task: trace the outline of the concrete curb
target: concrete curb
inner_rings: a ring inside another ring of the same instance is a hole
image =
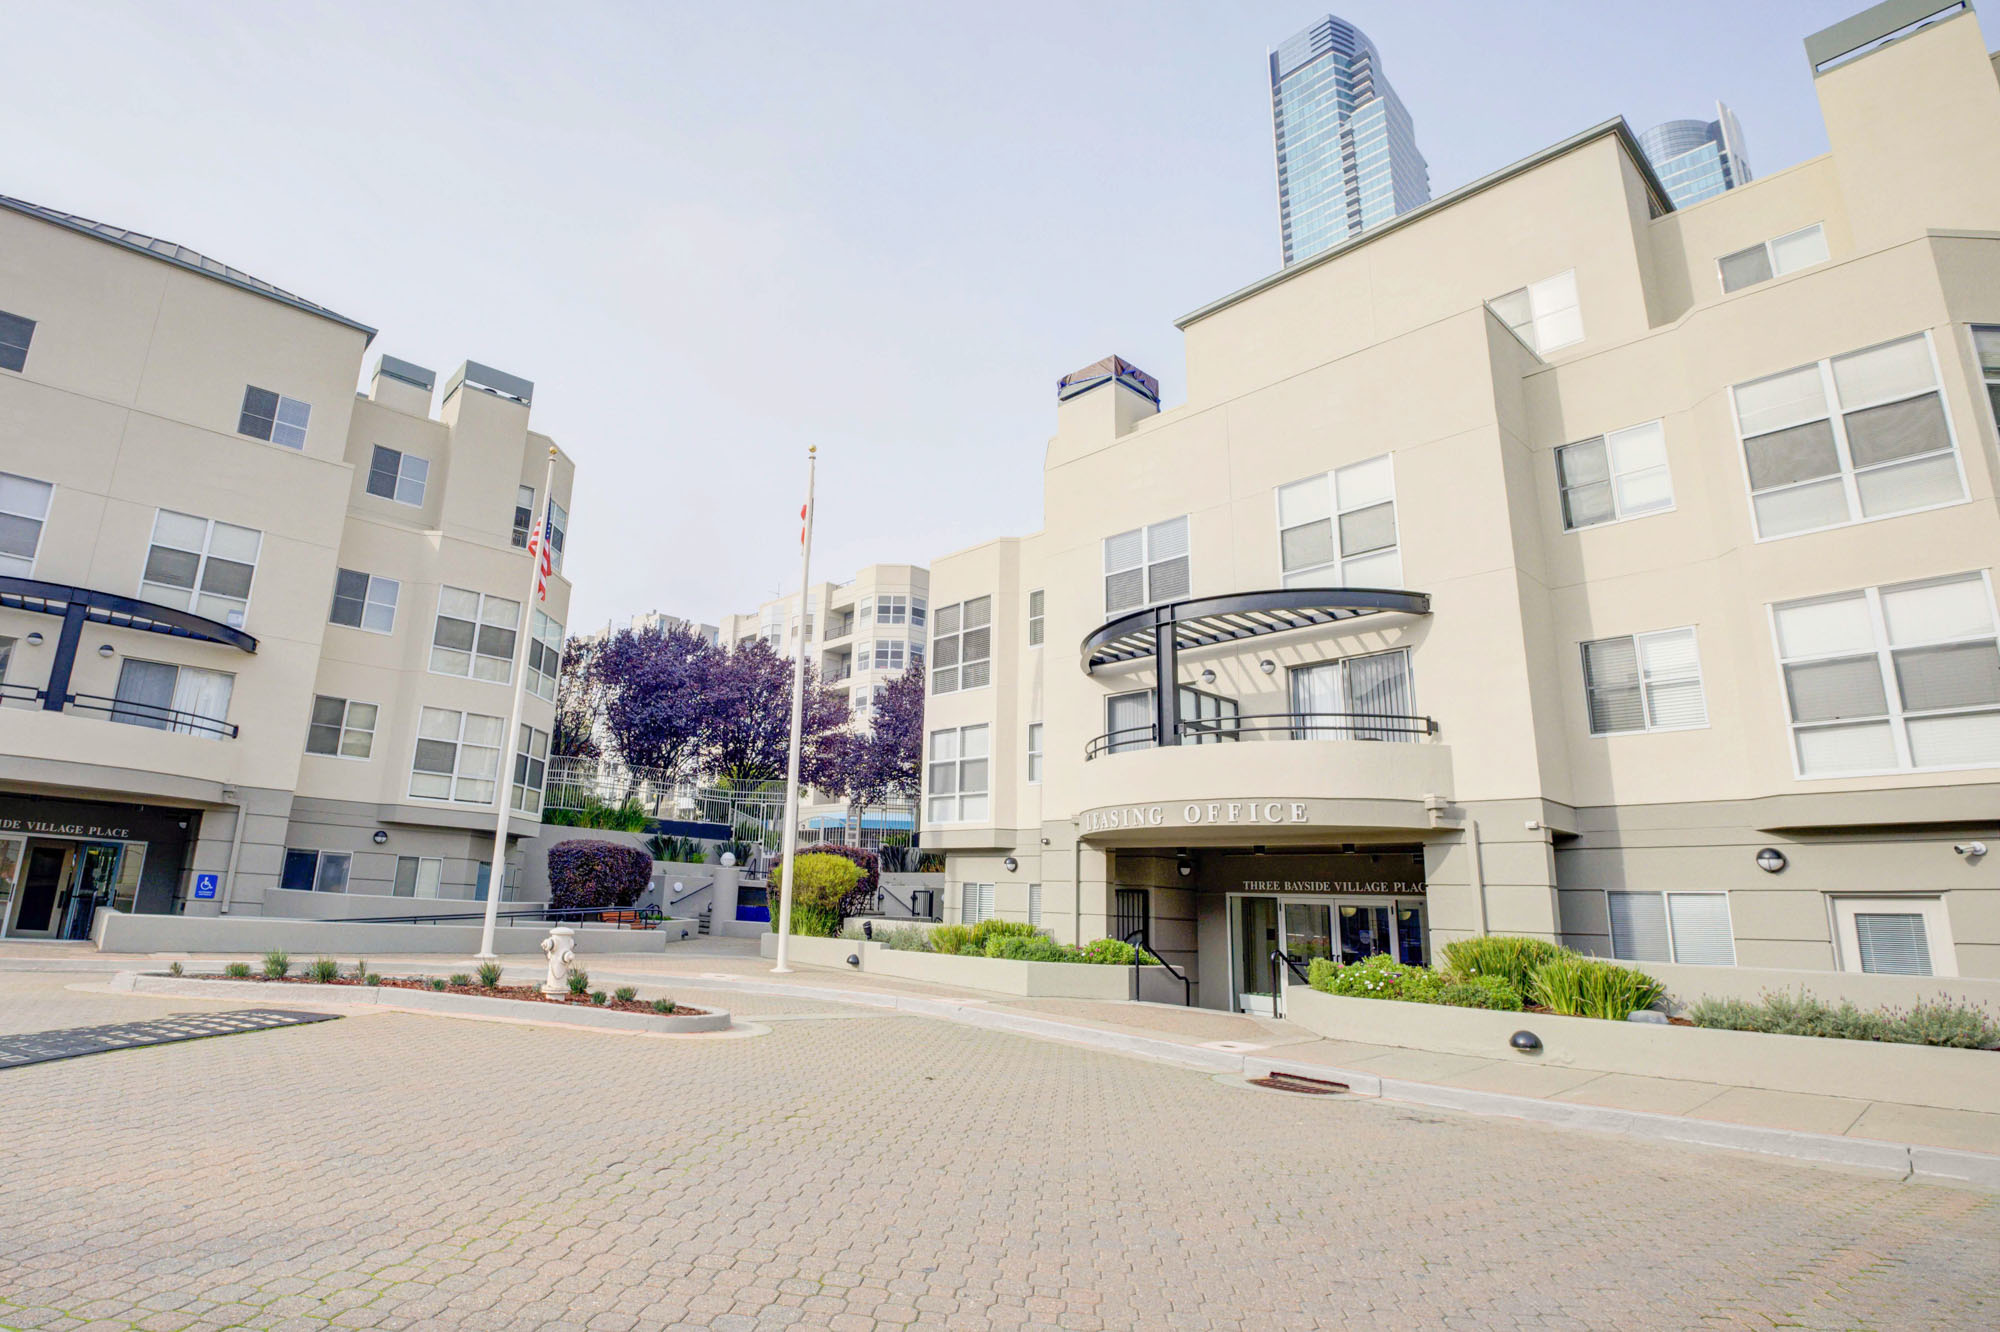
[[[162,976],[122,970],[109,982],[112,991],[193,998],[232,999],[256,996],[265,1002],[280,994],[286,1001],[349,1007],[374,1007],[480,1019],[501,1018],[515,1021],[619,1031],[682,1034],[727,1031],[733,1022],[727,1010],[686,1017],[631,1013],[592,1007],[531,1003],[509,999],[400,988],[365,986],[329,986],[298,982],[281,986],[251,981]]]

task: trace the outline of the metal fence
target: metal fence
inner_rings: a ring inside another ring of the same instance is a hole
[[[682,780],[663,770],[625,766],[609,760],[558,757],[550,761],[544,795],[544,808],[580,810],[594,803],[616,806],[635,800],[650,817],[666,820],[686,820],[719,823],[735,828],[748,822],[766,831],[782,827],[784,806],[784,783],[776,781],[734,786],[705,785]]]

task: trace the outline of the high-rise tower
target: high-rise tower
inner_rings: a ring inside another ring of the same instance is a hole
[[[1749,182],[1753,176],[1745,154],[1741,128],[1729,107],[1717,101],[1715,121],[1672,120],[1653,127],[1640,136],[1640,145],[1676,208],[1689,206]]]

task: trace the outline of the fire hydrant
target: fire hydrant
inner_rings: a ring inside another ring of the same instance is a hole
[[[575,956],[573,927],[557,925],[540,945],[547,958],[547,974],[541,990],[548,999],[563,999],[568,993],[568,979],[572,971]]]

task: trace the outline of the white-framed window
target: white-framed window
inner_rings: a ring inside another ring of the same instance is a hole
[[[1409,651],[1404,648],[1291,668],[1289,676],[1295,739],[1324,739],[1416,742],[1427,737],[1429,727],[1416,719]]]
[[[872,669],[902,671],[906,666],[907,645],[901,640],[878,640],[873,643],[872,652]]]
[[[1489,300],[1488,305],[1504,323],[1538,353],[1545,353],[1581,341],[1584,335],[1577,284],[1573,268]]]
[[[1042,884],[1031,882],[1028,886],[1028,923],[1033,926],[1042,925],[1043,905]]]
[[[1759,540],[1815,531],[1960,502],[1967,493],[1929,333],[1922,333],[1733,387],[1732,398]]]
[[[1027,725],[1026,750],[1026,761],[1027,781],[1032,784],[1038,784],[1042,779],[1044,722],[1034,722]]]
[[[1662,421],[1656,420],[1557,448],[1556,457],[1565,530],[1573,530],[1673,509],[1674,501]]]
[[[548,756],[549,734],[522,722],[518,733],[512,782],[512,807],[515,811],[538,815],[541,811]]]
[[[378,445],[372,448],[371,464],[366,484],[367,493],[413,507],[422,507],[425,497],[429,465],[428,460]]]
[[[1830,256],[1822,224],[1815,224],[1721,257],[1716,261],[1723,291],[1729,293],[1827,261]]]
[[[1974,327],[1972,331],[1976,353],[1996,429],[2000,431],[2000,327]]]
[[[53,491],[51,483],[0,471],[0,574],[26,578],[32,577]]]
[[[260,531],[159,508],[141,578],[142,598],[189,611],[237,628],[243,627],[261,544]]]
[[[342,568],[338,569],[329,619],[331,623],[387,634],[393,633],[400,586],[398,580]]]
[[[531,612],[531,638],[528,646],[526,685],[530,692],[551,702],[556,698],[564,636],[564,626],[537,608]]]
[[[0,369],[22,372],[37,322],[6,311],[0,311]]]
[[[890,624],[901,625],[908,623],[908,608],[909,600],[906,595],[896,595],[884,594],[876,597],[876,623],[881,624]]]
[[[932,693],[941,694],[986,686],[990,682],[991,634],[991,597],[983,596],[938,608],[933,624],[930,652]]]
[[[1383,455],[1277,488],[1277,499],[1281,572],[1286,587],[1338,586],[1396,588],[1402,580],[1391,456]]]
[[[1850,972],[1945,977],[1958,975],[1947,913],[1940,897],[1851,896],[1830,898],[1842,970]]]
[[[510,683],[520,612],[519,602],[450,586],[441,586],[429,663],[430,672],[505,684]]]
[[[378,708],[375,704],[328,696],[315,696],[306,745],[306,753],[366,760],[370,757],[378,718]]]
[[[988,816],[988,767],[989,745],[988,726],[982,724],[931,731],[928,767],[928,819],[934,823],[980,821]]]
[[[961,886],[961,922],[969,926],[992,918],[994,914],[994,883],[966,883]]]
[[[435,899],[441,896],[443,862],[441,858],[432,857],[398,856],[392,892],[393,896]]]
[[[535,487],[523,484],[517,487],[517,497],[512,521],[511,544],[516,548],[526,549],[535,519]]]
[[[1037,589],[1029,592],[1027,610],[1027,642],[1030,647],[1038,647],[1043,645],[1045,628],[1045,590]]]
[[[485,804],[494,800],[505,723],[503,718],[424,706],[420,713],[417,744],[413,762],[410,796],[418,798]]]
[[[1191,586],[1189,519],[1184,515],[1104,538],[1103,543],[1104,605],[1107,615],[1187,597]]]
[[[567,526],[567,510],[551,498],[548,504],[546,517],[548,546],[554,571],[558,573],[562,572]]]
[[[1735,965],[1733,931],[1726,892],[1673,892],[1607,891],[1607,905],[1614,956],[1619,960],[1718,966]]]
[[[238,430],[240,434],[295,449],[304,449],[311,410],[310,404],[254,386],[246,386],[240,414]]]
[[[352,856],[347,852],[287,848],[279,887],[292,890],[345,893],[350,877]]]
[[[1990,574],[1981,573],[1861,590],[1773,606],[1772,617],[1794,743],[1796,771],[1800,778],[1901,770],[2000,766],[2000,658]]]
[[[926,622],[926,599],[920,596],[912,595],[910,601],[910,623],[912,627],[923,627]]]
[[[123,659],[110,716],[111,721],[214,739],[229,738],[233,733],[226,720],[235,677],[229,673],[127,657]]]
[[[1696,632],[1692,626],[1584,642],[1581,646],[1590,734],[1597,735],[1701,728],[1708,723]]]

